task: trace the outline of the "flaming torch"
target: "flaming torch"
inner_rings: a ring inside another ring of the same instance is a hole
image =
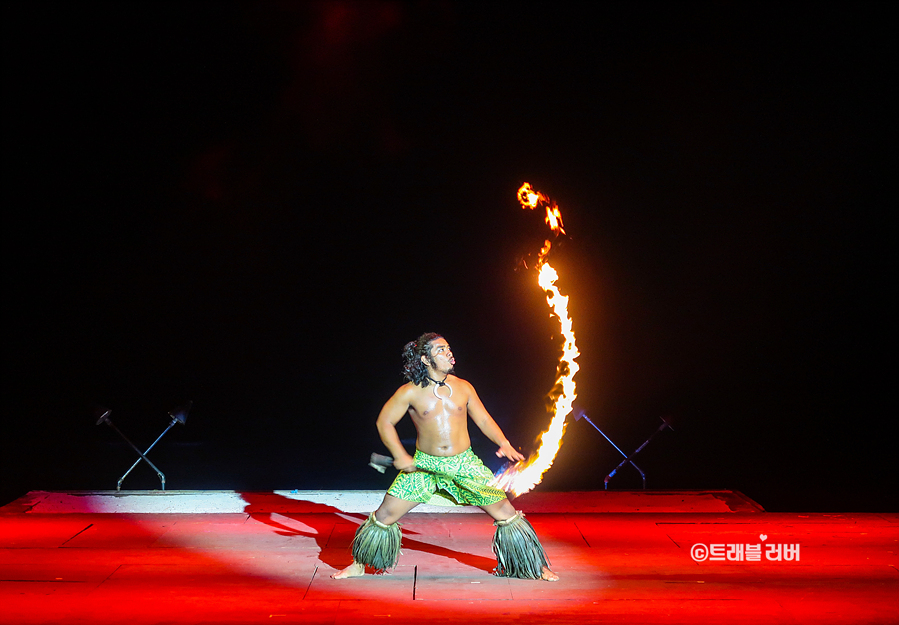
[[[538,449],[528,460],[503,468],[494,478],[493,484],[517,496],[528,492],[541,481],[544,473],[550,468],[561,445],[565,427],[565,419],[571,411],[576,392],[574,377],[580,368],[574,359],[579,356],[570,318],[567,311],[568,297],[561,294],[555,284],[559,274],[546,260],[553,243],[548,238],[539,253],[536,267],[538,271],[538,283],[547,295],[547,302],[551,310],[551,315],[558,319],[562,336],[564,340],[557,370],[556,382],[548,394],[552,404],[550,410],[552,418],[548,429],[537,437]],[[518,197],[523,209],[534,209],[541,205],[546,211],[545,221],[556,237],[565,232],[558,206],[543,194],[532,189],[529,183],[524,183],[518,191]]]

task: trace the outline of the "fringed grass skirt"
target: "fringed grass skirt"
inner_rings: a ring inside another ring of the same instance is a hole
[[[530,579],[540,579],[543,574],[543,568],[550,566],[544,550],[532,526],[524,517],[524,513],[519,511],[515,515],[504,521],[495,521],[496,530],[493,542],[493,549],[497,559],[496,576]]]
[[[388,526],[377,520],[372,512],[368,519],[357,530],[352,545],[352,553],[354,561],[371,568],[380,573],[396,567],[401,545],[401,532],[398,522]]]

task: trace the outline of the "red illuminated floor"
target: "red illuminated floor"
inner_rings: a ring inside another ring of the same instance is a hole
[[[351,562],[347,545],[365,514],[350,504],[338,506],[275,493],[238,493],[231,499],[241,502],[242,511],[179,513],[91,512],[111,497],[98,495],[27,497],[0,509],[0,623],[173,623],[691,623],[899,623],[899,514],[768,514],[737,493],[637,492],[526,495],[513,503],[527,512],[562,579],[556,583],[497,578],[489,573],[495,563],[491,549],[492,524],[484,514],[412,513],[403,521],[404,552],[393,575],[334,581],[328,575]],[[697,562],[690,554],[694,544],[719,545],[725,560]],[[772,561],[767,553],[778,545],[799,545],[798,559]],[[736,560],[736,545],[761,545],[760,561]]]

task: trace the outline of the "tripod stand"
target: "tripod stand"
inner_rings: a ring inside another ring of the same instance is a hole
[[[604,487],[607,491],[611,478],[614,477],[618,470],[626,464],[630,464],[640,475],[642,480],[643,489],[646,490],[646,477],[644,472],[633,462],[633,458],[660,432],[666,428],[674,430],[671,417],[666,416],[660,417],[663,423],[651,434],[649,438],[632,453],[628,455],[619,448],[591,419],[584,412],[577,412],[575,415],[576,420],[585,419],[625,458],[604,478]]]
[[[174,425],[179,424],[185,425],[187,416],[192,404],[191,400],[184,405],[173,409],[169,414],[171,421],[165,429],[149,447],[143,452],[126,437],[113,423],[109,417],[111,410],[107,409],[100,409],[101,413],[96,423],[98,425],[105,423],[112,428],[135,450],[139,457],[118,481],[116,490],[120,492],[123,481],[142,460],[146,462],[157,474],[161,482],[161,490],[165,491],[165,475],[146,456],[159,441]]]

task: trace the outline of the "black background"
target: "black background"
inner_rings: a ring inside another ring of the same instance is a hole
[[[167,411],[188,400],[195,402],[187,424],[170,432],[149,455],[166,474],[168,489],[384,489],[390,480],[365,467],[369,453],[383,450],[373,424],[379,408],[400,383],[401,345],[425,331],[441,331],[455,348],[458,374],[471,381],[512,442],[527,452],[547,422],[542,398],[553,383],[558,342],[534,274],[515,267],[538,250],[547,231],[539,215],[519,209],[515,190],[526,180],[559,202],[568,234],[552,253],[571,307],[580,350],[577,403],[623,450],[633,450],[670,414],[678,429],[660,434],[639,456],[652,488],[737,488],[771,510],[897,510],[894,242],[896,58],[892,18],[884,4],[621,3],[588,10],[557,3],[66,3],[4,3],[5,397],[2,503],[35,489],[110,489],[136,456],[110,428],[94,425],[97,406],[112,408],[112,420],[143,449],[165,428]],[[621,458],[584,420],[571,422],[560,454],[540,489],[596,489]],[[125,488],[158,488],[157,476],[142,465],[125,481]],[[473,431],[474,448],[496,470],[495,446]],[[638,488],[636,473],[625,467],[611,487]],[[412,448],[414,431],[405,421],[401,433]]]

